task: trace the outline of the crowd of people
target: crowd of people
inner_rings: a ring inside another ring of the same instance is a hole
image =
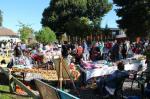
[[[63,59],[67,61],[68,66],[70,67],[70,71],[73,76],[74,74],[74,79],[78,79],[78,77],[82,74],[79,70],[78,72],[76,65],[82,66],[81,65],[81,61],[93,61],[105,60],[111,62],[116,62],[122,59],[125,59],[135,54],[144,54],[146,50],[149,50],[150,43],[149,40],[141,41],[137,43],[135,42],[131,42],[127,40],[118,40],[103,42],[105,41],[98,41],[90,43],[88,43],[85,39],[83,42],[71,43],[66,41],[65,40],[63,44],[56,43],[44,45],[40,43],[39,43],[32,45],[32,47],[20,42],[17,43],[8,41],[7,43],[2,42],[0,46],[1,46],[1,55],[4,56],[9,56],[11,57],[10,61],[7,66],[7,67],[11,68],[12,66],[20,64],[26,66],[27,68],[31,68],[35,65],[47,64],[48,66],[47,70],[48,69],[55,69],[54,62],[53,64],[53,60],[57,55],[58,57],[56,58],[63,57]],[[120,75],[122,72],[126,74],[126,72],[124,72],[124,64],[119,62],[118,66],[118,70],[112,74],[112,75],[109,80],[113,79],[113,76],[115,79],[116,73]],[[109,89],[107,87],[114,87],[117,85],[112,85],[113,83],[110,85],[108,84],[105,88],[105,90]],[[149,60],[146,60],[147,64],[149,65]],[[5,64],[4,60],[0,62]],[[98,85],[102,83],[103,82],[98,82]]]
[[[4,41],[0,43],[1,48],[0,51],[2,56],[8,56],[8,53],[11,52],[16,56],[14,57],[20,57],[18,56],[23,55],[24,52],[30,52],[30,54],[41,54],[47,56],[48,52],[50,52],[52,53],[57,51],[59,55],[61,55],[65,58],[70,58],[72,55],[75,59],[77,64],[78,63],[79,63],[81,59],[82,59],[86,61],[92,60],[91,61],[103,60],[112,61],[116,61],[120,59],[124,59],[128,57],[133,54],[143,54],[145,50],[148,46],[149,45],[149,41],[148,40],[142,41],[138,43],[135,42],[131,43],[131,42],[127,40],[123,41],[116,41],[118,40],[103,42],[104,41],[99,41],[90,43],[86,43],[88,42],[84,40],[85,41],[72,44],[74,43],[69,43],[66,41],[65,40],[63,44],[60,44],[56,43],[44,45],[42,44],[36,44],[35,46],[29,47],[25,44],[23,43],[19,43],[8,41],[6,42]],[[70,61],[68,60],[68,62],[72,62]]]
[[[10,56],[12,57],[10,62],[11,64],[13,59],[13,63],[20,64],[16,60],[20,59],[20,57],[26,57],[26,59],[22,59],[28,61],[26,62],[24,60],[24,64],[28,63],[28,65],[31,64],[39,63],[39,64],[44,62],[45,63],[52,64],[52,58],[54,58],[54,56],[62,56],[67,61],[68,65],[72,63],[81,65],[80,64],[81,60],[86,61],[93,61],[104,60],[108,61],[113,62],[117,61],[121,59],[125,59],[130,56],[136,54],[143,54],[150,44],[149,40],[142,41],[138,43],[135,42],[131,43],[131,42],[127,40],[117,41],[118,40],[104,42],[102,41],[98,41],[90,43],[88,43],[85,39],[83,42],[71,43],[66,41],[65,40],[63,44],[56,43],[44,45],[39,43],[32,45],[32,47],[28,46],[24,43],[17,42],[19,43],[9,41],[5,42],[1,42],[0,47],[1,45],[1,51],[0,51],[2,56]]]
[[[93,61],[102,60],[113,61],[117,61],[121,59],[125,59],[126,58],[131,56],[129,55],[138,54],[143,54],[144,52],[147,48],[149,44],[149,40],[137,43],[135,42],[131,43],[131,42],[127,40],[123,41],[119,41],[115,40],[116,41],[110,41],[106,42],[100,41],[98,43],[98,41],[91,44],[89,44],[85,41],[74,44],[70,44],[66,42],[62,45],[62,55],[65,59],[66,58],[70,55],[74,56],[76,60],[76,63],[79,63],[82,58],[85,61],[89,61],[89,60]]]
[[[118,84],[118,79],[121,80],[124,80],[132,75],[130,72],[131,71],[127,71],[123,68],[125,68],[125,64],[121,61],[119,60],[124,60],[127,58],[133,57],[135,55],[139,54],[143,55],[145,52],[149,50],[150,52],[150,44],[149,40],[142,41],[138,42],[131,42],[127,40],[122,41],[118,41],[117,40],[113,41],[110,41],[106,42],[100,41],[94,42],[91,44],[90,44],[85,41],[74,44],[70,44],[66,42],[62,45],[62,56],[67,59],[71,56],[70,55],[75,59],[74,64],[80,64],[78,65],[82,66],[82,61],[92,61],[92,62],[101,60],[105,60],[111,62],[118,62],[117,65],[117,67],[118,69],[110,75],[102,77],[104,76],[97,77],[100,79],[96,81],[97,83],[98,88],[101,90],[107,95],[107,94],[112,95],[116,94],[115,92],[119,85],[121,86],[122,81],[120,81]],[[148,55],[146,60],[147,68],[145,71],[150,72],[149,66],[150,68],[149,61],[150,59],[147,58],[149,57]],[[85,83],[85,75],[81,73],[82,78],[81,80],[83,84],[84,82],[83,86]],[[72,61],[68,61],[71,62],[72,64]],[[148,77],[147,79],[149,79]]]

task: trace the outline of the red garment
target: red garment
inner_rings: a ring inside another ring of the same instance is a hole
[[[35,54],[31,56],[33,60],[34,59],[35,61],[42,62],[43,60],[44,59],[40,56],[36,54]]]
[[[106,46],[108,49],[112,48],[112,43],[108,42],[106,45]]]
[[[136,48],[134,48],[136,47],[132,48],[132,52],[135,53],[136,53]]]
[[[83,51],[83,49],[80,45],[77,49],[77,54],[78,56],[82,55]]]

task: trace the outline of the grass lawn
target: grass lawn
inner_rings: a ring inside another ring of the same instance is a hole
[[[11,94],[9,91],[9,86],[5,85],[0,85],[0,99],[32,99],[32,98],[25,96],[15,94]],[[2,57],[4,56],[0,56],[0,63],[4,58],[6,62],[6,63],[6,67],[9,61],[10,61],[10,57],[8,56]],[[3,65],[1,65],[2,66],[3,68]],[[5,78],[0,78],[3,79]],[[5,66],[4,66],[4,67],[5,67]]]
[[[0,99],[12,99],[12,98],[10,98],[10,96],[8,94],[6,94],[7,92],[9,92],[9,87],[7,86],[0,85],[0,91],[2,91],[2,92],[0,92]],[[6,92],[6,93],[3,93],[3,91]]]
[[[9,86],[4,85],[0,85],[0,91],[10,92],[9,91]]]
[[[18,94],[13,94],[9,93],[9,86],[4,85],[0,85],[0,99],[33,99],[33,98],[25,96],[17,95]]]

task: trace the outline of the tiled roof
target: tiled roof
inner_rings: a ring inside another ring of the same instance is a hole
[[[0,36],[17,36],[17,34],[10,29],[4,27],[0,27]]]

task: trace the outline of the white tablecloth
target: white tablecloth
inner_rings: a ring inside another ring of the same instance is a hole
[[[102,64],[97,64],[95,65],[100,66],[100,68],[88,69],[86,69],[86,80],[88,80],[94,77],[105,76],[103,75],[108,75],[112,74],[116,69],[117,71],[117,66],[116,65],[114,66],[109,66]],[[143,61],[135,61],[133,62],[132,60],[132,63],[126,63],[125,66],[125,70],[129,71],[128,70],[138,71],[141,66],[144,66],[142,67],[146,68],[145,60],[141,60]]]
[[[117,69],[116,66],[108,67],[107,66],[105,67],[99,68],[86,70],[86,80],[89,80],[91,78],[101,76],[107,75],[111,74]]]

